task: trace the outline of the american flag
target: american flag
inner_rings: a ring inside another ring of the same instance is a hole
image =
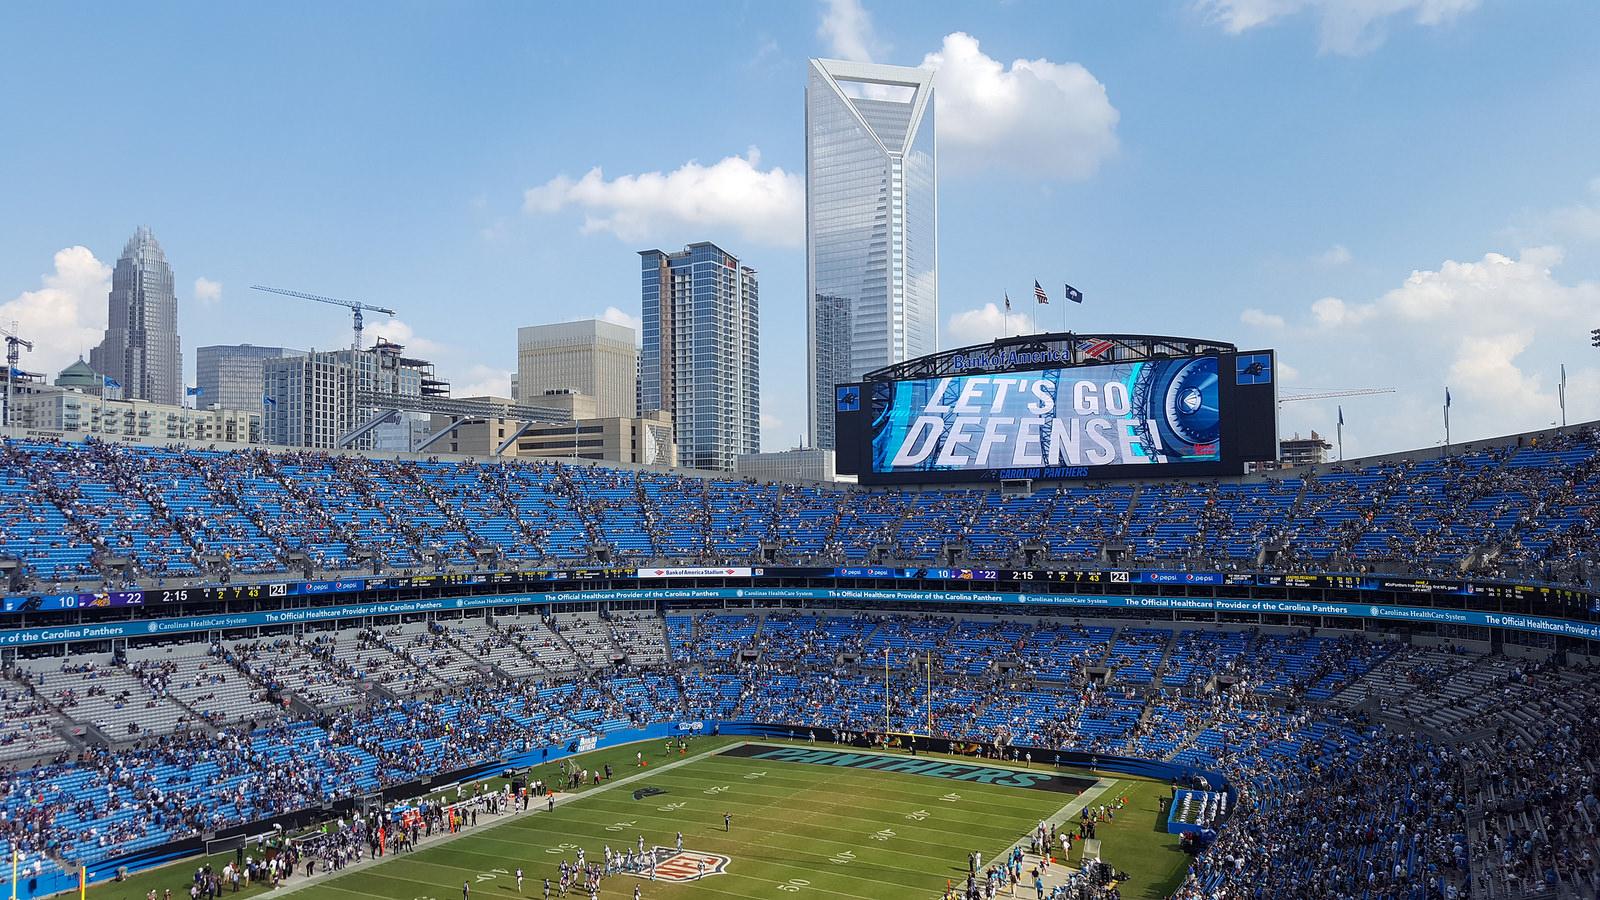
[[[1112,341],[1104,339],[1086,339],[1078,342],[1076,346],[1080,354],[1087,358],[1099,358],[1111,350],[1115,346]]]
[[[1036,279],[1034,286],[1034,293],[1038,304],[1045,305],[1049,305],[1048,295]]]

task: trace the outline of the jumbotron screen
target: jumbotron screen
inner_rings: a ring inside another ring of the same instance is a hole
[[[858,386],[859,408],[837,410],[841,471],[852,470],[865,483],[948,482],[1011,479],[1068,479],[1221,473],[1240,470],[1243,460],[1275,456],[1275,399],[1269,381],[1263,390],[1239,390],[1262,387],[1256,374],[1241,376],[1234,366],[1241,357],[1227,354],[971,374],[913,380],[866,382]],[[1270,372],[1270,355],[1262,354],[1253,373]]]

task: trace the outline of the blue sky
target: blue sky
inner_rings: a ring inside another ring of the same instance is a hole
[[[1557,364],[1568,364],[1570,418],[1600,419],[1600,353],[1586,339],[1600,318],[1600,19],[1579,0],[1174,0],[1145,3],[910,3],[836,0],[826,3],[579,4],[9,4],[0,10],[0,315],[42,343],[29,365],[58,368],[99,339],[107,269],[136,225],[151,225],[178,275],[184,347],[239,341],[325,347],[348,341],[348,320],[336,310],[248,291],[257,282],[392,305],[401,321],[369,320],[369,332],[406,340],[434,358],[460,391],[505,389],[517,326],[593,315],[638,315],[637,250],[713,239],[761,271],[765,445],[793,446],[804,430],[803,96],[805,58],[840,55],[906,65],[939,64],[941,331],[945,347],[997,335],[1001,292],[1024,299],[1035,277],[1056,292],[1069,280],[1089,298],[1066,312],[1073,328],[1194,335],[1281,349],[1287,388],[1397,387],[1398,394],[1345,401],[1347,454],[1426,446],[1439,439],[1442,387],[1451,385],[1458,440],[1542,426],[1556,418]],[[1286,403],[1283,431],[1333,431],[1334,402]],[[1059,328],[1059,302],[1038,323]]]

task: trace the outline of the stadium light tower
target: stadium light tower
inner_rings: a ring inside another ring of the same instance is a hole
[[[1600,328],[1596,328],[1591,330],[1591,342],[1593,347],[1600,348]]]

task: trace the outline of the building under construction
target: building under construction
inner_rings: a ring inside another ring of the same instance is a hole
[[[362,450],[409,450],[428,432],[428,416],[401,410],[379,423],[372,422],[385,404],[376,398],[390,397],[413,401],[430,401],[449,397],[450,385],[436,374],[432,362],[405,355],[404,346],[380,338],[369,350],[315,351],[299,356],[263,360],[264,437],[267,443],[298,447],[329,449],[344,446]],[[369,423],[373,426],[350,439],[346,437]]]

